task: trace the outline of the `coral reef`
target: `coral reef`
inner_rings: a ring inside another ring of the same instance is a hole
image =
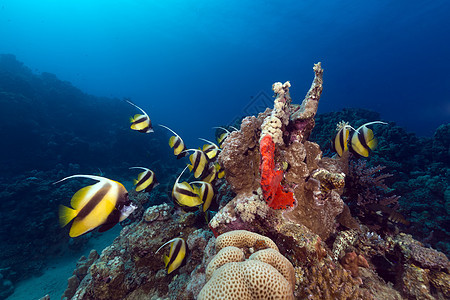
[[[448,133],[450,129],[450,123],[439,126],[432,137],[418,137],[397,126],[393,122],[389,122],[389,126],[379,126],[376,130],[378,141],[378,146],[364,162],[367,169],[381,167],[384,174],[391,174],[392,176],[384,178],[384,183],[389,189],[370,188],[367,193],[355,185],[347,190],[354,193],[353,188],[359,189],[361,195],[366,195],[375,202],[385,199],[395,201],[394,195],[401,195],[395,207],[411,225],[400,226],[402,230],[411,234],[417,239],[430,246],[450,256],[450,213],[449,203],[450,191],[449,187],[450,179],[450,139]],[[380,115],[375,112],[359,109],[345,109],[339,112],[316,115],[316,123],[310,139],[318,143],[326,156],[332,156],[329,141],[334,133],[334,126],[343,119],[357,126],[373,120],[380,120]],[[347,187],[353,183],[347,177],[346,182]],[[355,193],[352,202],[358,199]],[[360,163],[352,163],[356,168]],[[374,177],[382,174],[373,173]],[[353,213],[360,214],[359,209]]]
[[[343,119],[357,126],[365,122],[364,118],[379,119],[370,112],[353,122],[360,112],[345,110],[344,115],[332,114],[333,125],[316,115],[323,84],[323,71],[319,62],[313,67],[315,78],[301,105],[295,104],[290,92],[290,83],[274,83],[273,88],[275,95],[274,107],[257,115],[244,118],[238,129],[228,134],[217,160],[227,175],[216,182],[218,210],[207,225],[203,212],[185,212],[166,203],[172,187],[162,184],[149,195],[130,192],[130,198],[139,204],[139,209],[129,219],[114,242],[97,257],[95,252],[79,261],[63,297],[75,299],[188,299],[218,298],[222,296],[265,299],[271,296],[288,299],[449,299],[450,266],[446,256],[405,234],[394,224],[390,230],[377,230],[382,224],[367,224],[360,214],[352,215],[352,205],[363,207],[383,203],[389,208],[395,204],[389,194],[380,194],[380,190],[389,191],[393,188],[403,196],[398,202],[402,213],[408,213],[415,230],[421,225],[423,234],[436,230],[430,240],[447,237],[448,216],[443,216],[450,193],[448,189],[448,125],[438,129],[432,143],[418,139],[393,126],[380,127],[379,149],[372,154],[367,162],[355,162],[349,154],[338,157],[332,155],[321,142],[329,138],[319,135],[315,143],[309,139],[318,135],[311,130],[331,128],[327,135],[334,130],[335,124]],[[128,134],[108,136],[108,142],[94,141],[98,136],[86,134],[82,126],[75,130],[61,125],[61,136],[53,136],[54,130],[45,131],[45,122],[36,119],[34,123],[43,128],[34,138],[47,135],[49,146],[43,158],[55,155],[58,165],[41,173],[29,170],[14,184],[5,185],[2,194],[9,204],[3,204],[2,211],[25,210],[37,200],[27,198],[25,191],[34,191],[38,200],[49,205],[38,212],[40,220],[26,221],[26,227],[50,233],[35,245],[27,246],[21,236],[15,237],[15,245],[23,245],[25,254],[42,253],[48,241],[60,246],[62,233],[54,228],[48,230],[47,223],[55,219],[54,207],[61,195],[71,194],[78,187],[76,181],[55,190],[45,178],[62,178],[69,172],[75,172],[121,154],[104,148],[133,143]],[[93,97],[88,105],[79,91],[48,73],[36,78],[19,64],[9,61],[10,66],[0,76],[7,77],[13,68],[23,74],[12,81],[18,86],[0,86],[1,103],[13,104],[23,100],[33,112],[40,108],[39,101],[29,101],[35,91],[46,85],[63,89],[47,105],[54,105],[56,114],[65,110],[60,100],[67,96],[80,105],[98,109],[100,104]],[[168,275],[161,257],[166,253],[154,253],[163,243],[178,237],[185,239],[188,249],[183,264]],[[2,252],[0,278],[5,287],[5,295],[11,292],[15,270],[25,270],[27,262],[18,260],[10,244]],[[86,154],[90,148],[112,153],[98,160],[88,156],[76,163],[67,156],[66,140],[71,140],[70,150]],[[133,161],[129,153],[124,153],[121,166],[106,170],[113,173]],[[173,166],[159,166],[162,177],[178,173]],[[43,261],[32,256],[27,270],[42,268]],[[0,232],[5,237],[14,224],[11,217]],[[82,238],[71,242],[71,248],[81,248],[86,242]],[[430,154],[414,154],[418,146],[429,150]],[[164,148],[158,138],[149,148]],[[98,118],[94,126],[104,127],[104,119]],[[393,176],[381,175],[379,166],[386,166],[385,171]],[[413,203],[402,207],[404,195]],[[16,209],[13,199],[24,197]],[[73,126],[75,117],[71,116],[65,121]],[[376,214],[386,212],[378,208],[369,210]],[[114,123],[115,131],[120,132],[122,124]],[[396,138],[404,138],[402,143],[390,143]],[[408,149],[405,140],[416,145]],[[29,236],[36,232],[22,229]],[[10,173],[13,165],[5,165]],[[93,116],[90,110],[82,115]],[[433,214],[437,216],[436,221],[429,217]],[[24,94],[13,93],[16,88]],[[47,196],[55,199],[45,202]],[[36,149],[47,148],[38,144]]]
[[[194,299],[194,291],[197,295],[204,282],[205,265],[209,260],[202,255],[209,253],[213,255],[213,248],[208,251],[208,242],[212,236],[211,232],[200,229],[196,230],[193,225],[203,217],[192,213],[176,213],[171,206],[164,204],[151,207],[146,210],[142,219],[138,222],[125,227],[113,244],[105,249],[100,256],[90,267],[87,274],[79,285],[72,299],[134,299],[140,295],[157,295],[162,298],[169,294],[174,299]],[[176,237],[183,237],[191,251],[186,258],[186,263],[168,276],[165,270],[161,254],[159,259],[155,259],[155,252],[164,242]],[[187,278],[196,279],[188,284]],[[200,253],[198,249],[206,249]]]
[[[289,135],[308,137],[313,127],[309,126],[299,126],[295,127],[284,126],[286,120],[285,115],[293,110],[285,108],[291,101],[289,90],[290,84],[277,84],[273,86],[276,96],[273,113],[265,112],[257,117],[247,117],[242,121],[241,130],[233,132],[224,142],[223,150],[219,155],[219,159],[225,170],[227,179],[236,195],[234,199],[227,204],[225,208],[214,217],[210,224],[219,234],[233,229],[251,229],[260,228],[263,233],[268,232],[264,223],[268,222],[272,224],[287,222],[304,224],[324,240],[334,231],[335,218],[343,211],[343,203],[339,195],[342,191],[343,176],[342,165],[338,161],[322,160],[320,148],[315,144],[303,139],[296,138],[291,141]],[[295,120],[300,120],[305,124],[313,124],[318,102],[320,97],[323,71],[319,63],[314,66],[315,78],[311,87],[300,109],[295,110],[296,115]],[[277,212],[270,210],[265,215],[265,219],[255,218],[253,222],[245,222],[250,219],[243,213],[244,219],[240,218],[240,214],[236,212],[236,206],[239,212],[244,211],[239,203],[257,193],[260,181],[264,199],[268,201],[269,207],[278,209],[292,206],[295,197],[297,205],[291,210]],[[276,126],[277,130],[267,131],[269,125],[279,123],[266,120],[279,119],[283,126]],[[278,138],[280,129],[287,138],[287,145]],[[260,172],[255,168],[260,165]],[[266,136],[262,136],[263,132],[267,132]],[[261,123],[261,129],[257,128]],[[260,147],[256,147],[259,141]]]
[[[68,286],[62,296],[62,299],[71,299],[74,295],[80,283],[87,274],[89,267],[93,264],[95,260],[99,258],[99,254],[93,249],[89,254],[88,258],[82,256],[77,263],[76,268],[73,273],[73,276],[68,279]]]

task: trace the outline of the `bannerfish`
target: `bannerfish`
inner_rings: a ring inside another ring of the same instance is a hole
[[[195,193],[199,195],[200,198],[203,203],[203,212],[206,212],[211,204],[213,198],[215,194],[214,191],[213,187],[210,182],[200,181],[194,181],[189,184],[194,184],[194,187],[193,189]],[[195,184],[199,184],[200,186],[201,187],[196,186]]]
[[[222,167],[217,161],[214,165],[215,168],[217,173],[217,178],[221,179],[222,178],[225,176],[225,169],[223,168]]]
[[[194,171],[194,178],[198,178],[203,175],[206,171],[208,167],[208,159],[206,155],[202,150],[196,149],[187,149],[186,152],[190,151],[194,151],[193,152],[189,157],[189,159],[191,163],[188,167],[190,171],[190,172]]]
[[[221,129],[225,131],[226,132],[224,132],[217,137],[217,141],[219,145],[220,148],[222,148],[222,145],[225,140],[231,132],[227,129],[223,127],[214,127],[212,128]]]
[[[203,146],[202,150],[206,155],[209,161],[213,160],[217,155],[220,150],[221,152],[221,149],[214,143],[208,140],[201,138],[199,138],[199,139],[209,143]]]
[[[169,140],[169,145],[174,151],[174,155],[176,155],[178,160],[179,159],[188,155],[188,153],[183,151],[187,149],[181,137],[171,129],[166,126],[160,124],[158,125],[164,128],[165,128],[170,131],[174,134]]]
[[[219,179],[223,178],[225,175],[225,171],[220,165],[218,162],[215,162],[215,163],[209,166],[207,171],[205,172],[203,176],[200,177],[201,180],[204,181],[211,183],[218,178]]]
[[[75,238],[100,226],[99,231],[103,232],[111,228],[119,222],[127,218],[136,208],[128,198],[128,192],[122,184],[116,181],[104,177],[89,175],[72,175],[54,183],[55,184],[71,178],[90,178],[99,182],[83,188],[77,191],[73,196],[71,200],[71,204],[72,208],[60,205],[59,210],[59,219],[61,227],[63,227],[73,220],[73,222],[68,235]]]
[[[369,151],[374,149],[377,145],[377,140],[374,136],[373,131],[366,126],[376,124],[388,124],[381,121],[372,121],[374,122],[369,122],[362,125],[357,129],[355,131],[352,135],[351,142],[351,150],[361,156],[365,157],[369,157]]]
[[[127,218],[127,217],[133,213],[133,211],[138,207],[131,203],[130,199],[129,202],[123,203],[119,203],[116,207],[108,217],[106,221],[99,227],[98,231],[100,232],[104,232],[114,227],[117,223],[121,222]]]
[[[136,186],[135,190],[138,192],[142,191],[146,192],[150,192],[153,188],[159,184],[156,179],[153,171],[147,168],[141,167],[130,167],[130,169],[141,169],[145,171],[138,174],[138,178],[133,181],[135,186]]]
[[[154,131],[152,127],[151,121],[149,117],[146,112],[136,105],[127,99],[124,100],[127,102],[138,109],[143,113],[141,114],[137,114],[132,117],[130,117],[131,129],[134,130],[144,133],[150,133]]]
[[[186,169],[188,167],[186,166],[177,179],[173,187],[172,194],[172,198],[177,204],[181,206],[194,207],[202,204],[202,202],[199,196],[194,191],[192,187],[186,182],[179,183],[180,178]]]
[[[159,250],[165,246],[170,243],[170,249],[169,256],[165,255],[163,257],[164,263],[168,274],[172,273],[175,270],[182,264],[184,259],[186,256],[187,248],[184,239],[180,238],[175,238],[163,244],[155,253],[156,255],[159,251]]]
[[[208,169],[207,170],[200,178],[200,180],[205,181],[211,183],[217,178],[217,170],[214,165],[209,165]]]
[[[337,124],[337,131],[338,131],[333,141],[332,146],[333,144],[333,149],[337,152],[340,157],[348,150],[348,143],[351,126],[347,123],[343,121],[341,121],[341,122]]]

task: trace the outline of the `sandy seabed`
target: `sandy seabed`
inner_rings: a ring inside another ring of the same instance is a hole
[[[67,287],[67,279],[71,276],[76,266],[76,263],[82,255],[88,256],[91,249],[95,249],[100,254],[103,249],[110,245],[115,238],[119,235],[121,228],[120,226],[116,226],[115,228],[100,235],[90,239],[85,251],[77,254],[77,257],[67,257],[56,259],[43,271],[43,275],[27,279],[16,284],[14,293],[5,300],[37,300],[46,295],[50,295],[50,299],[61,299],[61,297]]]

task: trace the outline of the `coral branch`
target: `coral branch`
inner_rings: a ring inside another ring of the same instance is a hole
[[[311,86],[306,96],[301,105],[297,105],[295,104],[291,105],[291,111],[290,120],[293,125],[294,129],[291,133],[291,141],[302,141],[306,140],[309,136],[315,124],[314,118],[317,112],[319,100],[323,89],[323,70],[320,62],[315,64],[313,69],[315,73],[315,77]]]

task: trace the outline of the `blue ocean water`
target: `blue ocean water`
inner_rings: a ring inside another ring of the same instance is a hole
[[[313,62],[321,61],[325,70],[325,86],[319,112],[333,111],[348,107],[368,108],[380,112],[383,118],[393,121],[420,135],[431,136],[438,125],[450,121],[450,77],[449,73],[450,33],[450,3],[445,1],[219,1],[50,1],[0,0],[0,53],[11,53],[36,72],[50,72],[88,93],[100,96],[128,97],[149,112],[154,122],[172,126],[188,140],[194,141],[198,136],[211,137],[211,127],[226,124],[245,113],[244,109],[261,90],[271,96],[272,82],[290,80],[293,86],[292,95],[299,104],[311,83]]]

